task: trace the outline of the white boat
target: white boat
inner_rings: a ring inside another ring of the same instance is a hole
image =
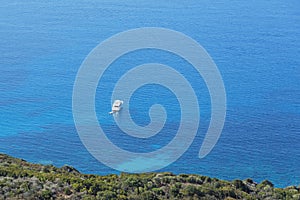
[[[122,100],[115,100],[112,106],[112,111],[108,113],[113,114],[119,112],[121,110],[123,102]]]

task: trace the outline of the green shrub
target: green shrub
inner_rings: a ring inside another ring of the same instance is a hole
[[[271,182],[266,180],[258,184],[254,183],[252,179],[228,181],[224,181],[204,176],[183,174],[179,175],[175,175],[171,173],[155,173],[131,174],[121,173],[119,176],[114,174],[105,176],[89,175],[80,174],[76,169],[69,167],[57,168],[53,166],[46,166],[33,164],[1,154],[0,155],[0,199],[47,199],[64,198],[66,194],[68,198],[73,199],[126,199],[130,200],[151,199],[235,199],[245,199],[249,200],[260,199],[300,199],[300,188],[295,186],[284,188],[275,188]]]
[[[47,200],[52,198],[52,192],[49,190],[43,190],[41,193],[41,198]]]

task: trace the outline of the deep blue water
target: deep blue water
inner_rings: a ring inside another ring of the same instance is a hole
[[[196,173],[229,180],[251,178],[258,182],[267,178],[279,186],[300,184],[300,2],[296,0],[282,1],[216,1],[212,3],[208,1],[138,1],[129,0],[122,4],[117,1],[63,1],[55,2],[3,0],[0,5],[0,151],[30,161],[61,166],[68,163],[83,172],[101,174],[120,173],[100,163],[88,153],[81,142],[75,128],[72,113],[72,91],[77,71],[88,53],[102,41],[119,32],[134,28],[145,27],[163,27],[179,31],[193,38],[204,47],[215,61],[223,78],[227,95],[227,115],[224,129],[219,141],[211,153],[203,159],[198,159],[198,152],[209,124],[210,116],[210,107],[209,94],[203,80],[193,76],[193,71],[183,59],[162,51],[147,50],[134,52],[117,60],[111,67],[124,66],[123,71],[142,63],[155,62],[172,66],[186,76],[195,90],[201,106],[201,121],[197,136],[190,148],[181,158],[160,171],[171,171],[175,173]],[[96,100],[104,103],[96,105],[98,119],[112,141],[124,149],[142,151],[152,151],[167,144],[175,134],[180,119],[177,100],[166,88],[155,85],[148,85],[138,90],[131,100],[133,118],[137,124],[142,125],[149,123],[148,110],[140,110],[144,106],[149,107],[154,103],[161,103],[169,110],[167,123],[161,133],[149,140],[137,140],[120,133],[113,120],[107,113],[110,108],[110,97],[115,81],[122,75],[122,71],[108,70],[97,90]]]

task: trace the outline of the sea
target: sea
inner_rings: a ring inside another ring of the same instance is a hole
[[[192,143],[179,159],[157,171],[166,171],[176,173],[199,174],[229,180],[250,178],[257,182],[267,179],[274,183],[276,187],[300,184],[300,1],[296,0],[249,1],[201,0],[180,1],[110,0],[81,0],[49,1],[29,0],[25,1],[13,0],[2,0],[0,6],[0,152],[32,162],[57,166],[70,165],[82,172],[102,175],[121,172],[103,164],[90,154],[81,141],[75,126],[72,110],[73,87],[79,68],[89,53],[99,44],[114,35],[127,30],[146,27],[158,27],[174,30],[190,37],[202,45],[217,65],[223,80],[226,92],[226,118],[221,135],[216,145],[206,157],[200,159],[198,154],[209,125],[211,117],[211,106],[210,95],[204,80],[197,76],[188,62],[179,56],[158,49],[143,49],[121,56],[105,72],[98,85],[95,97],[95,106],[98,121],[108,138],[116,145],[123,149],[142,153],[154,151],[168,144],[175,137],[180,121],[180,107],[175,95],[165,87],[157,84],[147,84],[135,91],[130,100],[130,113],[134,122],[141,127],[150,123],[149,110],[153,104],[160,104],[166,109],[167,119],[161,133],[149,138],[136,138],[121,132],[112,116],[108,114],[111,108],[111,96],[114,85],[124,72],[144,63],[160,63],[170,66],[184,75],[193,88],[199,101],[200,113],[200,121],[198,130]]]

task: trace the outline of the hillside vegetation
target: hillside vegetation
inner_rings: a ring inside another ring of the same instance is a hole
[[[151,200],[160,199],[252,199],[291,199],[300,200],[300,187],[292,186],[285,188],[274,188],[273,184],[266,180],[258,184],[254,182],[250,179],[244,180],[225,181],[199,175],[189,175],[187,174],[175,175],[171,173],[159,173],[129,174],[121,173],[119,176],[114,174],[103,176],[82,174],[72,167],[66,166],[59,168],[49,165],[32,164],[20,159],[10,157],[9,155],[0,154],[0,199],[130,199],[134,200],[147,199]]]

